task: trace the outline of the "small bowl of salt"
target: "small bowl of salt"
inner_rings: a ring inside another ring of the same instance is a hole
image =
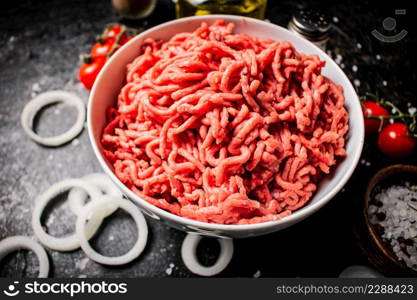
[[[376,250],[379,252],[370,254],[374,264],[385,270],[385,274],[393,276],[404,276],[406,275],[417,276],[417,167],[410,165],[392,165],[379,171],[373,176],[368,185],[365,195],[365,203],[363,213],[365,218],[366,226]]]

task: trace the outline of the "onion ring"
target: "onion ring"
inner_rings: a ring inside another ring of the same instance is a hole
[[[86,115],[86,110],[84,102],[77,96],[71,93],[64,91],[57,90],[55,91],[49,91],[38,95],[26,104],[22,112],[21,119],[21,123],[24,131],[31,139],[40,144],[46,146],[59,146],[68,142],[75,138],[83,129]],[[38,111],[47,105],[52,104],[57,102],[61,102],[73,106],[77,109],[77,120],[69,130],[59,135],[51,137],[42,137],[34,132],[33,127],[33,121]]]
[[[196,251],[198,245],[202,238],[202,236],[197,234],[187,234],[184,240],[182,245],[181,252],[182,259],[186,267],[193,273],[202,276],[213,276],[219,273],[225,269],[230,262],[233,256],[234,248],[232,239],[228,239],[220,238],[217,239],[220,245],[220,253],[218,258],[214,265],[208,267],[201,264],[198,260]]]
[[[36,199],[32,216],[32,225],[34,233],[41,243],[51,249],[61,251],[71,251],[80,247],[77,235],[75,233],[69,236],[59,238],[52,236],[45,232],[41,224],[41,216],[44,209],[51,200],[62,192],[73,187],[78,187],[86,190],[92,200],[102,197],[100,191],[97,187],[79,179],[67,179],[54,184]],[[90,217],[88,224],[86,228],[86,233],[89,239],[93,236],[101,224],[104,218],[104,211],[101,215],[95,214]]]
[[[40,244],[28,237],[24,236],[13,236],[3,239],[0,243],[0,261],[7,255],[12,252],[21,249],[26,249],[34,252],[38,259],[39,263],[39,269],[38,278],[47,278],[49,271],[49,260],[46,252],[44,248]]]
[[[383,277],[383,275],[374,269],[364,265],[353,265],[346,268],[340,273],[339,278],[379,278]]]
[[[105,195],[110,195],[121,198],[123,197],[123,193],[118,189],[109,177],[109,176],[103,173],[92,173],[81,178],[81,180],[85,180],[89,183],[97,186],[101,191]],[[86,202],[88,195],[84,189],[76,188],[72,188],[69,193],[67,200],[69,204],[70,209],[74,214],[79,215],[82,211]],[[106,211],[105,216],[106,217],[114,213],[119,207],[111,205]]]
[[[122,265],[130,262],[139,256],[146,246],[148,234],[148,229],[146,221],[140,210],[131,201],[109,195],[106,195],[99,201],[91,201],[85,205],[83,210],[78,217],[76,224],[76,231],[81,248],[90,259],[102,264],[109,265]],[[89,214],[95,213],[98,209],[110,205],[115,205],[118,207],[123,209],[131,215],[137,225],[138,233],[138,239],[135,244],[126,254],[115,257],[107,257],[100,254],[91,247],[86,236],[85,223]]]

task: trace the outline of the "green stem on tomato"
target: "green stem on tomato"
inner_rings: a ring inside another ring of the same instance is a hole
[[[80,59],[82,62],[83,63],[88,64],[92,63],[92,58],[90,54],[82,54],[81,56],[80,54]]]
[[[405,115],[398,107],[391,102],[386,100],[382,98],[381,97],[381,102],[379,102],[383,105],[391,107],[394,111],[394,113],[397,112],[400,114],[398,115]]]
[[[361,96],[359,100],[364,101],[368,98],[370,98],[374,101],[382,105],[383,106],[387,106],[391,108],[396,115],[380,116],[366,115],[365,118],[381,120],[380,121],[379,131],[381,131],[383,126],[384,120],[389,119],[402,119],[408,126],[409,133],[408,136],[415,138],[417,138],[417,114],[406,114],[401,111],[396,105],[389,101],[379,97],[378,94],[368,93],[367,92],[365,96]],[[412,118],[412,120],[410,123],[405,120]]]
[[[113,43],[112,47],[108,53],[107,54],[107,59],[115,52],[120,45],[119,46],[119,42],[122,36],[126,31],[126,27],[123,25],[121,25],[121,29],[119,33],[117,34],[115,38],[115,42]],[[106,30],[108,30],[107,28]]]

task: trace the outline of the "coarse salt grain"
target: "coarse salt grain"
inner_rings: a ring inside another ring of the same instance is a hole
[[[76,147],[77,146],[80,144],[79,138],[78,140],[77,138],[75,139],[71,142],[72,146]]]
[[[378,206],[370,204],[368,209],[368,213],[371,223],[380,225],[384,230],[382,238],[390,244],[393,251],[399,260],[404,262],[407,266],[417,271],[417,211],[411,208],[410,204],[417,203],[417,191],[411,187],[408,182],[403,186],[394,185],[386,189],[380,191],[375,196],[375,200],[383,204]],[[386,218],[377,217],[382,215]],[[403,243],[405,239],[408,243]]]
[[[39,83],[34,83],[32,86],[32,92],[38,93],[41,92],[41,88]]]
[[[417,110],[417,108],[415,107],[409,107],[408,110],[409,114],[414,115],[412,114],[416,114]]]
[[[340,64],[343,59],[343,57],[339,54],[337,54],[335,60],[336,63]]]
[[[358,67],[355,65],[352,66],[352,71],[355,72],[359,71],[358,70]]]
[[[354,85],[357,87],[361,86],[360,85],[360,80],[356,79],[354,81]]]
[[[169,266],[165,271],[166,274],[170,276],[171,275],[172,275],[173,270],[175,266],[175,264],[171,263],[170,262]]]

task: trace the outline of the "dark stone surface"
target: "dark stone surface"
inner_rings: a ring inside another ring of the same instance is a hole
[[[33,235],[30,222],[33,203],[37,195],[59,180],[101,171],[89,144],[86,130],[73,142],[58,148],[41,147],[27,138],[20,127],[20,114],[25,103],[38,93],[54,89],[61,89],[76,93],[87,101],[88,93],[77,80],[80,54],[88,51],[96,36],[108,22],[120,21],[110,6],[110,1],[70,1],[41,1],[19,0],[9,4],[1,2],[0,14],[0,239],[14,235]],[[350,264],[367,264],[367,258],[356,244],[366,237],[355,238],[352,228],[365,185],[371,175],[381,167],[398,162],[387,159],[377,151],[375,137],[368,137],[362,161],[342,192],[317,213],[301,223],[280,232],[263,237],[235,241],[235,254],[231,263],[220,276],[231,277],[251,277],[258,271],[265,277],[319,276],[334,277]],[[341,54],[340,64],[352,81],[359,80],[358,93],[375,92],[393,100],[406,110],[408,105],[416,106],[416,34],[410,10],[406,16],[394,16],[394,8],[408,8],[397,3],[382,4],[378,2],[361,1],[339,4],[333,2],[309,1],[312,6],[317,5],[337,22],[328,46],[329,52],[334,58]],[[81,249],[67,254],[48,250],[51,264],[51,277],[165,277],[170,264],[174,264],[171,277],[193,277],[181,263],[180,248],[184,234],[152,220],[148,220],[150,236],[145,252],[131,264],[118,267],[106,267],[87,259]],[[135,242],[135,228],[132,220],[123,213],[118,213],[109,220],[92,244],[103,253],[109,255],[120,255]],[[75,117],[75,112],[66,107],[54,106],[44,110],[36,127],[37,131],[44,135],[53,135],[68,129]],[[8,277],[37,276],[37,263],[32,252],[20,251],[10,255],[0,263],[0,276]],[[75,217],[69,212],[64,201],[59,201],[46,212],[44,224],[53,235],[69,234],[74,228]],[[392,15],[397,21],[397,28],[410,31],[403,40],[394,44],[380,43],[369,33],[376,28],[383,32],[381,20]],[[277,1],[269,0],[267,18],[274,23],[285,26],[293,12],[304,4],[300,1]],[[147,19],[131,25],[144,29],[175,17],[172,3],[166,0],[159,2],[155,12]],[[212,260],[216,247],[204,254],[204,260]],[[416,157],[402,162],[416,163]],[[352,69],[355,64],[357,72]]]

